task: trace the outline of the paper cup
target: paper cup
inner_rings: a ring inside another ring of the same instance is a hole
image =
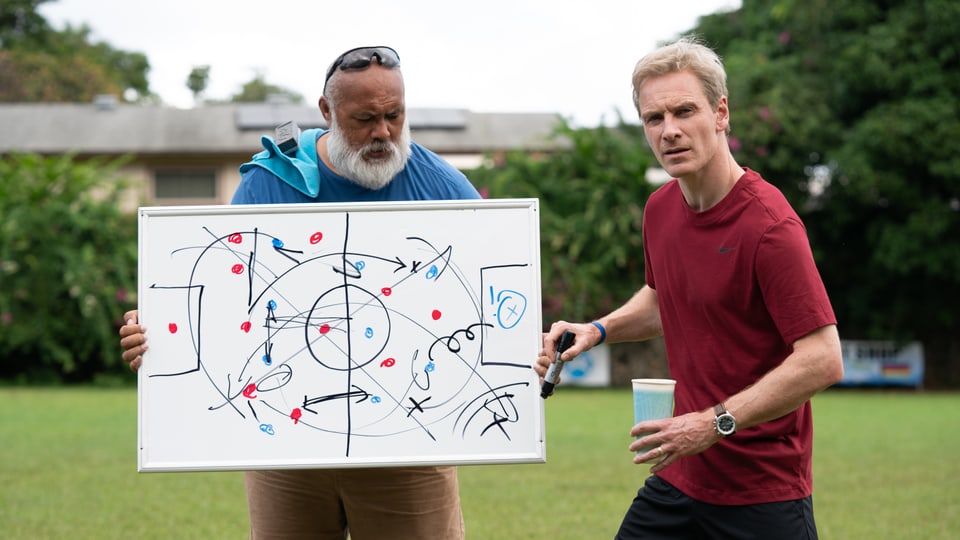
[[[634,408],[634,420],[635,424],[642,421],[667,418],[672,417],[674,405],[674,392],[676,381],[671,379],[632,379]],[[652,449],[652,447],[638,449],[637,454],[642,454]]]

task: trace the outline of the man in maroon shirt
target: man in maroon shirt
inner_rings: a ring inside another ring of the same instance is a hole
[[[647,139],[662,167],[674,178],[651,195],[644,210],[643,237],[647,283],[620,308],[594,322],[579,324],[558,321],[545,336],[537,368],[542,376],[553,359],[555,343],[565,329],[575,333],[575,343],[561,355],[565,361],[605,340],[613,342],[637,341],[663,335],[671,375],[676,381],[674,418],[635,424],[630,449],[653,448],[634,457],[636,463],[653,462],[651,474],[627,511],[616,538],[752,538],[809,539],[817,536],[812,506],[812,418],[810,397],[842,379],[843,368],[835,316],[811,253],[804,226],[779,190],[736,162],[727,143],[730,120],[725,71],[716,53],[693,40],[683,39],[652,52],[639,61],[633,75],[634,99]]]

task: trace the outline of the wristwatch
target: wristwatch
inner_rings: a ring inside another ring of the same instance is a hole
[[[716,431],[720,436],[725,437],[729,436],[735,433],[737,428],[737,422],[735,417],[725,409],[724,403],[720,403],[714,406],[715,418],[715,427]]]

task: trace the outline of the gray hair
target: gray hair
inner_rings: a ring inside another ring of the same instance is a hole
[[[342,95],[342,77],[340,77],[342,71],[338,69],[333,74],[326,84],[323,95],[332,104],[337,103]],[[385,69],[396,70],[402,78],[402,72],[399,66],[383,66],[381,63],[380,67]]]

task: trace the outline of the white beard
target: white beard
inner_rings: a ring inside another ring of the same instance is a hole
[[[400,142],[396,144],[389,140],[372,142],[355,149],[350,148],[337,124],[336,117],[332,115],[331,124],[327,136],[327,149],[331,163],[344,177],[365,188],[372,190],[379,190],[389,184],[397,174],[403,170],[411,153],[411,136],[408,122],[405,120],[402,128]],[[388,152],[388,157],[370,162],[364,159],[364,154],[371,151]]]

